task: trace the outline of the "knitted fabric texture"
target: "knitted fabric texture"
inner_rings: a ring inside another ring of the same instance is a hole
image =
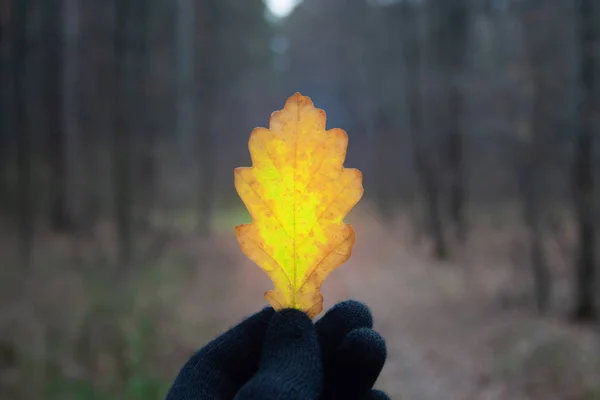
[[[384,393],[372,388],[386,360],[386,348],[384,339],[372,329],[373,321],[369,309],[361,303],[354,301],[346,301],[336,305],[315,324],[302,312],[295,310],[283,310],[277,313],[269,307],[250,317],[212,341],[190,358],[178,375],[165,400],[373,400],[385,400],[390,398]]]

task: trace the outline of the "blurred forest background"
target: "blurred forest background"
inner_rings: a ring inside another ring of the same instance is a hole
[[[268,126],[269,113],[282,108],[287,97],[299,91],[328,113],[328,127],[345,128],[350,138],[346,165],[364,172],[365,196],[349,217],[358,235],[353,257],[324,283],[326,308],[345,297],[366,301],[373,310],[377,327],[388,341],[389,360],[377,385],[396,399],[542,399],[581,400],[600,399],[599,271],[600,179],[600,2],[594,0],[233,0],[0,0],[1,99],[0,123],[0,399],[160,399],[191,352],[234,323],[266,304],[261,294],[271,286],[267,276],[241,254],[232,229],[249,218],[233,187],[233,168],[251,164],[246,143],[254,126]]]

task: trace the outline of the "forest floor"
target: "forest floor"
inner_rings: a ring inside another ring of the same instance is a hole
[[[328,277],[323,287],[326,309],[339,301],[350,298],[365,302],[373,310],[376,328],[387,341],[389,358],[376,385],[395,399],[424,400],[488,400],[497,399],[592,400],[600,398],[600,341],[595,328],[571,324],[560,314],[537,318],[527,303],[502,301],[503,288],[508,287],[508,293],[517,293],[527,274],[517,274],[488,251],[481,255],[472,250],[469,256],[456,256],[454,261],[437,262],[430,259],[423,248],[416,246],[402,224],[388,229],[371,213],[357,212],[350,218],[358,235],[352,258]],[[262,295],[271,285],[267,277],[242,254],[230,229],[225,229],[202,241],[184,235],[168,248],[166,259],[160,263],[163,273],[133,290],[136,304],[132,315],[151,317],[152,343],[140,344],[139,335],[126,340],[127,352],[138,351],[149,354],[142,362],[167,385],[192,352],[217,334],[265,305]],[[87,376],[80,363],[93,370],[94,386],[106,386],[107,371],[118,369],[118,356],[108,353],[123,352],[108,344],[106,325],[112,322],[91,306],[90,295],[78,281],[46,274],[21,291],[20,302],[4,303],[0,331],[0,398],[11,400],[10,395],[2,396],[2,384],[12,380],[2,369],[2,340],[12,340],[47,358],[55,354],[56,364],[73,376]],[[86,337],[87,348],[98,348],[92,362],[81,361],[81,336]],[[44,344],[51,335],[64,337],[62,348],[51,353]],[[48,368],[34,369],[28,372],[40,376]],[[180,269],[182,279],[170,276],[173,269]],[[131,332],[131,323],[122,324],[124,331]],[[479,236],[480,241],[497,240],[493,238]],[[110,291],[104,288],[104,296],[111,297]],[[129,369],[143,368],[134,363]],[[62,310],[48,314],[53,307]],[[139,323],[133,329],[144,330]]]
[[[600,340],[594,328],[571,324],[559,315],[543,318],[535,317],[532,309],[523,304],[505,305],[500,301],[502,284],[511,279],[511,269],[490,262],[474,267],[479,257],[473,256],[460,261],[434,262],[420,249],[411,244],[411,238],[400,228],[385,229],[380,221],[368,214],[357,213],[351,220],[357,232],[357,240],[352,258],[328,277],[323,286],[326,309],[339,301],[350,298],[365,302],[373,311],[376,327],[387,340],[389,357],[377,385],[395,399],[428,400],[448,399],[453,400],[518,399],[570,400],[599,399]],[[224,300],[215,307],[224,318],[221,322],[223,328],[265,305],[261,294],[271,286],[265,275],[240,252],[234,237],[227,231],[213,239],[214,246],[230,257],[230,263],[238,270],[225,281],[221,293]],[[211,274],[204,271],[198,279],[208,283]],[[192,298],[197,287],[203,283],[192,284]],[[197,304],[201,301],[189,300],[190,304]],[[526,273],[518,275],[524,280]]]

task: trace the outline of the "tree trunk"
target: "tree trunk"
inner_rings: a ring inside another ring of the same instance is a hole
[[[448,168],[450,183],[449,181],[448,211],[453,224],[457,239],[462,243],[466,238],[466,189],[464,148],[465,142],[465,135],[463,125],[464,96],[460,77],[465,68],[469,29],[469,5],[467,0],[436,0],[432,5],[431,9],[433,20],[432,32],[434,32],[433,43],[438,68],[444,79],[445,105],[443,103],[445,127],[441,129],[444,134],[444,152],[443,157]]]
[[[132,261],[133,253],[131,159],[132,150],[131,139],[131,129],[129,115],[131,99],[131,83],[132,79],[128,49],[130,35],[128,25],[131,12],[131,0],[115,0],[114,63],[114,119],[113,142],[115,217],[117,227],[118,251],[118,262],[121,269],[128,267]]]
[[[64,187],[65,204],[67,219],[76,228],[81,222],[83,205],[81,197],[82,191],[81,169],[82,165],[80,158],[79,119],[79,55],[78,46],[79,24],[79,0],[62,0],[63,11],[64,15],[63,36],[64,43],[63,48],[63,63],[62,80],[63,88],[62,119],[64,123],[63,145],[65,158]]]
[[[452,174],[450,188],[449,212],[454,224],[457,239],[462,243],[466,240],[467,233],[466,206],[466,182],[464,160],[464,134],[462,126],[463,100],[463,94],[458,84],[453,83],[448,91],[448,109],[450,118],[448,132],[447,160]]]
[[[202,1],[199,15],[208,16],[199,22],[199,27],[202,31],[201,36],[205,38],[200,47],[200,55],[204,61],[199,65],[200,99],[200,127],[196,144],[199,175],[198,218],[196,228],[197,233],[202,236],[207,236],[210,232],[214,201],[215,175],[214,171],[215,165],[215,146],[213,134],[213,123],[218,91],[219,45],[219,39],[220,3],[213,0]]]
[[[10,193],[8,171],[11,158],[10,153],[11,142],[9,132],[13,132],[11,113],[12,101],[7,97],[12,95],[9,90],[3,90],[0,94],[0,208],[7,209],[10,205]],[[6,45],[7,31],[6,29],[9,24],[10,19],[8,2],[0,2],[0,87],[9,88],[10,59]]]
[[[520,158],[519,162],[520,166],[517,170],[519,185],[522,198],[522,216],[528,231],[529,261],[531,265],[532,278],[534,284],[535,302],[538,313],[543,314],[548,311],[551,295],[551,278],[543,249],[543,239],[541,219],[541,211],[543,207],[540,200],[539,177],[540,164],[539,159],[539,140],[531,139],[519,144]],[[539,136],[542,132],[534,125],[534,136]]]
[[[198,214],[197,233],[202,236],[206,236],[210,233],[212,216],[214,203],[215,175],[214,168],[215,164],[214,149],[212,126],[211,125],[212,117],[210,114],[206,119],[207,125],[200,134],[199,152],[200,188],[198,208]]]
[[[175,43],[177,63],[177,95],[176,118],[176,132],[181,154],[183,158],[185,167],[190,166],[193,155],[193,149],[192,142],[195,129],[195,113],[196,99],[195,76],[194,72],[196,51],[195,53],[195,2],[192,0],[177,0],[176,3],[177,8],[176,13],[176,43]],[[213,62],[211,59],[202,60],[208,63]]]
[[[413,159],[417,186],[425,204],[425,214],[427,230],[434,244],[434,256],[439,259],[444,259],[448,257],[448,249],[444,233],[439,197],[439,191],[435,167],[426,152],[426,144],[423,138],[424,133],[422,117],[422,90],[421,86],[423,65],[423,56],[421,52],[422,42],[420,38],[421,28],[419,10],[414,5],[405,5],[404,14],[404,21],[406,25],[403,37],[404,56],[407,72],[406,80],[408,87],[408,114],[413,152]]]
[[[129,22],[131,33],[131,49],[130,54],[132,71],[131,76],[134,81],[130,112],[132,136],[132,163],[134,167],[132,173],[136,178],[133,193],[135,209],[135,227],[143,230],[148,228],[150,224],[150,212],[152,207],[154,195],[153,191],[154,167],[153,153],[154,149],[154,128],[150,122],[151,118],[149,111],[149,99],[151,95],[151,82],[148,75],[151,63],[149,56],[149,37],[152,30],[148,20],[150,10],[152,6],[152,0],[132,0],[135,6]]]
[[[64,100],[63,65],[63,0],[44,0],[42,4],[42,15],[43,21],[42,38],[44,49],[44,112],[46,116],[46,127],[48,135],[48,150],[51,178],[50,226],[56,230],[71,230],[73,222],[68,207],[67,157],[65,145],[65,123],[63,111]]]
[[[140,44],[140,51],[138,55],[141,93],[139,114],[140,130],[137,135],[141,152],[141,174],[140,178],[141,184],[140,190],[141,210],[141,215],[144,227],[148,228],[151,224],[156,194],[156,185],[157,163],[155,152],[156,148],[156,130],[153,115],[150,111],[154,105],[154,99],[151,88],[153,84],[152,80],[153,64],[150,56],[152,51],[152,37],[154,18],[154,9],[155,5],[152,0],[140,0],[140,7],[144,7],[140,14]]]
[[[518,134],[519,155],[517,172],[517,177],[521,199],[523,220],[528,232],[529,261],[533,280],[536,308],[538,313],[542,314],[548,311],[552,294],[552,279],[543,248],[544,238],[542,221],[547,205],[545,198],[544,175],[547,164],[545,155],[548,147],[547,134],[552,127],[552,123],[548,119],[549,110],[547,102],[552,89],[552,83],[548,79],[547,67],[549,42],[546,38],[539,38],[537,34],[540,25],[535,25],[530,21],[525,21],[524,32],[524,37],[528,54],[527,64],[528,80],[520,82],[521,86],[529,91],[531,108],[529,114],[520,122]],[[535,12],[542,6],[534,0],[530,5]]]
[[[26,267],[30,266],[34,229],[34,214],[32,198],[31,171],[31,136],[30,127],[27,121],[27,108],[25,88],[25,78],[27,60],[28,35],[26,30],[31,5],[29,0],[14,0],[12,9],[14,14],[11,52],[12,64],[11,69],[13,80],[12,86],[15,116],[14,124],[17,140],[18,199],[19,233],[19,251],[22,263]]]
[[[595,297],[598,285],[598,278],[594,247],[596,242],[596,235],[594,223],[594,187],[593,164],[594,132],[597,128],[594,119],[598,112],[597,74],[600,66],[597,59],[598,55],[598,37],[599,23],[597,14],[597,0],[578,0],[578,7],[580,32],[579,79],[582,90],[581,102],[579,106],[579,127],[576,140],[574,172],[574,191],[575,209],[577,217],[578,246],[576,266],[575,306],[573,312],[574,318],[581,320],[595,320],[598,316],[598,310]]]
[[[375,169],[378,173],[377,174],[378,181],[375,185],[375,195],[380,213],[383,218],[385,223],[389,223],[393,222],[398,200],[397,192],[395,191],[396,187],[389,177],[394,178],[393,171],[397,149],[394,145],[393,136],[395,132],[389,116],[382,108],[378,110],[375,123],[376,127],[375,132],[373,133],[377,157],[375,161]]]

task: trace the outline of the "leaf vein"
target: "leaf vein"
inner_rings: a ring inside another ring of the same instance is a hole
[[[312,268],[310,272],[307,276],[303,281],[301,285],[297,290],[296,292],[300,292],[300,291],[311,278],[318,269],[329,255],[330,255],[346,242],[352,237],[352,234],[350,234],[336,246],[331,250],[325,254],[319,262]]]
[[[255,240],[249,235],[245,233],[242,233],[245,238],[246,238],[251,242],[259,249],[268,257],[281,269],[289,284],[292,285],[291,279],[290,278],[287,274],[284,268],[282,268],[278,261],[262,247],[262,245]]]
[[[240,179],[242,179],[251,189],[262,202],[272,215],[281,227],[284,233],[292,240],[294,240],[294,238],[289,234],[285,228],[285,227],[274,211],[269,205],[267,202],[256,190],[243,176],[244,175],[240,175]]]
[[[319,174],[322,167],[329,154],[331,151],[331,147],[329,147],[324,153],[324,155],[320,161],[320,162],[317,168],[314,173],[310,176],[305,188],[308,189],[312,183],[315,177]]]
[[[331,201],[324,209],[315,220],[315,221],[311,227],[306,233],[310,233],[314,228],[321,220],[323,216],[337,200],[344,192],[347,188],[352,182],[352,180],[348,180],[337,194]],[[306,237],[299,245],[299,247],[305,243],[309,238],[310,237]]]

